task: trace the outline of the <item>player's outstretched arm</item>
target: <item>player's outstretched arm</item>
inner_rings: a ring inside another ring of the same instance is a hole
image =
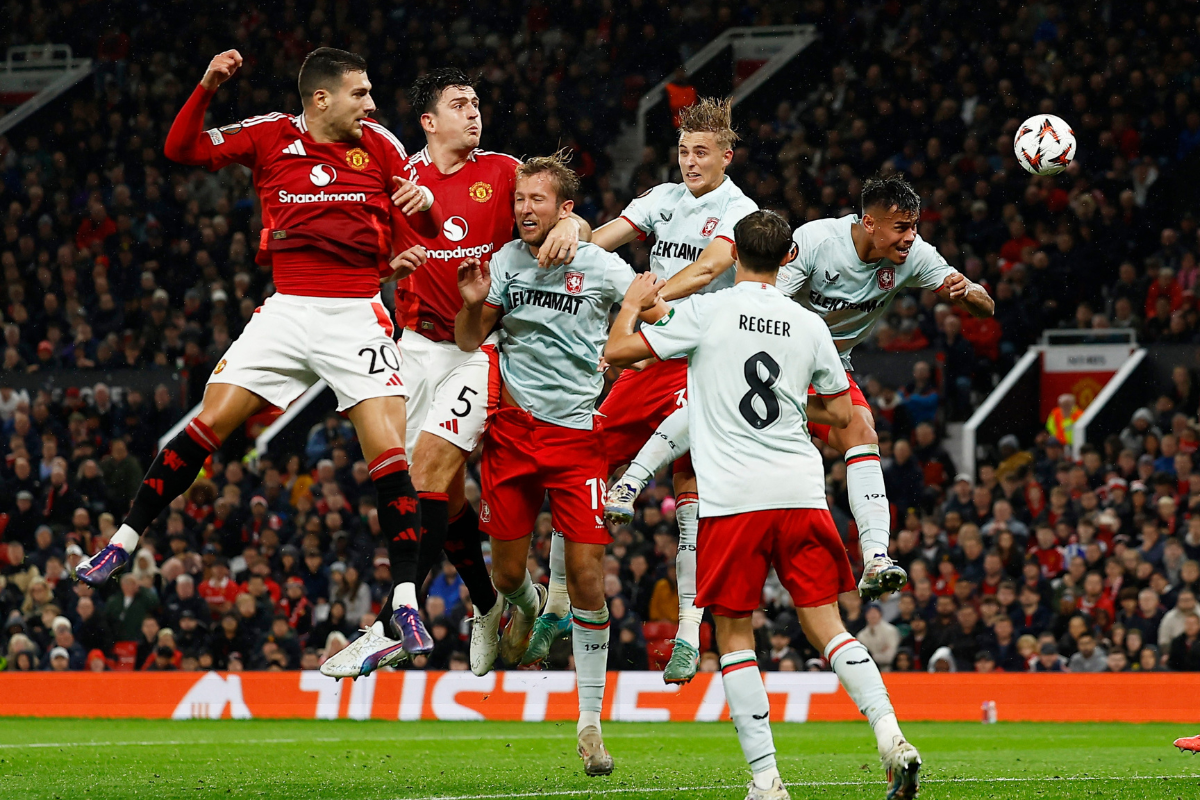
[[[488,264],[476,258],[467,258],[458,267],[458,284],[464,303],[455,320],[455,341],[461,350],[469,352],[479,348],[495,325],[500,315],[501,309],[486,302],[491,286],[491,278]]]
[[[808,401],[806,415],[809,422],[839,428],[846,428],[853,418],[853,406],[849,391],[834,397],[822,397],[818,395],[810,395]]]
[[[214,167],[214,152],[218,145],[209,137],[204,134],[203,126],[205,114],[213,95],[219,86],[233,76],[244,60],[237,50],[229,50],[214,56],[202,80],[185,103],[174,121],[164,144],[164,154],[171,160],[188,165]]]
[[[664,300],[671,301],[692,295],[706,287],[715,279],[733,266],[732,243],[722,237],[712,241],[702,252],[699,258],[668,280],[661,293]]]
[[[663,302],[658,295],[660,287],[656,276],[649,272],[638,275],[630,285],[625,295],[618,315],[610,331],[603,358],[612,366],[622,368],[655,356],[643,337],[636,332],[636,323],[642,314],[654,312]]]
[[[590,241],[607,251],[611,252],[643,235],[641,231],[628,220],[622,216],[605,224],[591,233]]]
[[[936,292],[938,297],[956,306],[965,310],[975,318],[986,318],[994,315],[994,301],[983,287],[971,281],[959,272],[953,272]]]

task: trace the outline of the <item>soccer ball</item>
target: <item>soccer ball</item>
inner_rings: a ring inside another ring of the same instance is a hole
[[[1014,150],[1017,160],[1026,171],[1036,175],[1052,175],[1064,171],[1076,157],[1076,141],[1073,131],[1063,119],[1053,115],[1037,115],[1026,120],[1021,124],[1014,139]]]

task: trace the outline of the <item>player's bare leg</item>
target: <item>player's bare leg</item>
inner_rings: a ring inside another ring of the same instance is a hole
[[[473,508],[465,503],[464,494],[466,453],[451,442],[426,431],[418,439],[414,449],[412,475],[420,501],[423,530],[418,563],[417,580],[423,583],[444,551],[467,587],[473,603],[473,618],[470,651],[471,670],[479,676],[491,670],[499,651],[499,625],[505,604],[498,601],[483,556],[477,517]]]
[[[556,640],[570,633],[572,620],[570,599],[566,581],[565,540],[562,532],[552,531],[549,559],[550,573],[547,603],[542,613],[535,622],[525,654],[521,666],[536,665],[543,661]]]
[[[404,447],[405,437],[406,405],[404,397],[377,397],[362,401],[349,409],[348,415],[355,428],[377,492],[379,521],[384,534],[389,540],[388,546],[393,582],[391,597],[393,609],[391,621],[400,635],[403,650],[410,655],[430,652],[433,643],[418,614],[416,589],[421,526],[420,508],[416,491],[411,479]]]
[[[109,544],[95,555],[80,562],[75,573],[78,579],[92,586],[100,586],[116,571],[127,564],[137,548],[142,533],[172,501],[190,487],[209,456],[218,449],[221,443],[250,417],[269,404],[264,398],[240,386],[214,383],[206,388],[201,412],[160,451],[152,463],[135,497],[130,510]]]
[[[776,752],[769,720],[769,701],[757,663],[753,630],[750,617],[728,617],[717,611],[714,615],[718,648],[721,654],[722,681],[732,720],[745,757],[752,771],[752,780],[748,787],[747,800],[788,800],[789,795],[782,783],[775,756]]]
[[[532,582],[527,567],[531,533],[518,539],[510,541],[491,538],[492,568],[492,581],[498,593],[504,596],[514,609],[501,637],[500,656],[511,665],[519,664],[527,649],[534,622],[544,609],[547,598],[546,588]]]
[[[865,599],[875,599],[885,593],[898,590],[907,583],[907,574],[888,557],[891,517],[879,456],[878,440],[871,411],[860,406],[853,406],[851,423],[845,428],[829,428],[828,443],[844,454],[846,463],[847,489],[851,509],[859,529],[859,540],[865,569],[858,589]]]
[[[583,543],[565,540],[566,580],[573,620],[573,646],[579,702],[579,718],[577,724],[577,748],[588,776],[609,775],[613,770],[613,761],[603,744],[600,716],[604,696],[610,629],[609,615],[603,588],[603,573],[604,545]]]
[[[921,759],[916,749],[904,739],[879,671],[864,645],[846,631],[839,614],[838,603],[821,606],[796,609],[801,626],[810,643],[821,652],[860,711],[869,721],[876,736],[878,751],[887,773],[888,785],[887,800],[906,800],[917,796]]]
[[[699,664],[699,628],[704,610],[695,607],[697,559],[698,511],[697,481],[694,472],[689,469],[675,473],[674,486],[676,502],[676,517],[679,533],[676,561],[679,604],[679,623],[671,656],[664,671],[664,681],[669,684],[685,684],[695,677]]]

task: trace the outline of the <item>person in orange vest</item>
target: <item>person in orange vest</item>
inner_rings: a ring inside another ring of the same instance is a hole
[[[1046,422],[1046,428],[1053,437],[1068,446],[1073,443],[1073,432],[1074,424],[1083,412],[1077,405],[1075,395],[1068,393],[1064,393],[1058,397],[1058,404],[1049,415]]]

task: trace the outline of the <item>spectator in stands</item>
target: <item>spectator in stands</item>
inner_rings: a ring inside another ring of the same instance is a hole
[[[132,573],[124,573],[119,580],[120,592],[109,598],[105,607],[105,621],[117,642],[137,642],[144,619],[158,611],[159,602],[152,590],[140,586]]]
[[[1184,631],[1172,640],[1168,661],[1170,668],[1177,671],[1200,671],[1200,615],[1194,613],[1184,615]]]
[[[857,634],[857,638],[866,646],[872,657],[881,670],[890,670],[901,642],[901,635],[895,626],[883,618],[882,607],[877,603],[869,603],[864,610],[866,626]]]
[[[1056,407],[1052,410],[1047,419],[1045,427],[1052,437],[1067,445],[1071,445],[1073,441],[1073,433],[1074,425],[1083,412],[1078,406],[1074,395],[1070,393],[1062,393],[1058,398]]]

